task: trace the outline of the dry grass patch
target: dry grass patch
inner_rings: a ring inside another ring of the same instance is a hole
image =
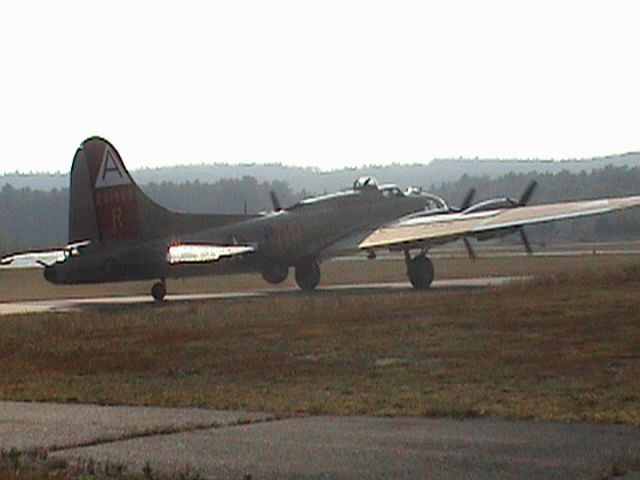
[[[534,283],[486,290],[457,290],[424,293],[409,291],[377,294],[327,293],[123,309],[116,311],[0,318],[0,397],[5,399],[48,400],[110,404],[188,406],[272,411],[277,414],[318,413],[338,414],[484,416],[627,423],[640,426],[640,281],[633,271],[613,266],[597,270],[570,270],[561,277],[555,271]]]

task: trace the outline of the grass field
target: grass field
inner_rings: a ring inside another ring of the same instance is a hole
[[[0,398],[110,404],[193,406],[271,411],[277,414],[334,414],[483,416],[571,421],[616,422],[640,425],[640,256],[592,256],[585,257],[487,259],[476,262],[452,259],[435,261],[441,277],[537,274],[534,282],[492,289],[382,292],[375,294],[331,293],[283,295],[257,299],[131,307],[118,310],[24,316],[0,318]],[[402,262],[330,262],[322,265],[326,281],[371,281],[404,279]],[[259,278],[244,276],[171,283],[171,288],[196,289],[211,285],[216,291],[266,286]],[[27,274],[21,273],[12,284],[28,286]],[[140,283],[117,288],[141,288]]]

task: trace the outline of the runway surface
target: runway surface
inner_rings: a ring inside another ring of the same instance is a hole
[[[165,303],[223,300],[289,295],[307,296],[333,292],[360,294],[406,290],[413,290],[409,282],[396,282],[394,283],[379,283],[336,285],[321,285],[315,292],[304,292],[296,288],[282,289],[269,289],[244,292],[235,292],[167,295]],[[140,296],[104,297],[96,298],[62,299],[31,301],[24,301],[0,303],[0,315],[55,312],[68,312],[91,308],[101,309],[135,305],[153,304],[154,302],[150,294]],[[434,281],[431,288],[435,290],[448,289],[479,288],[502,285],[507,283],[526,279],[528,277],[485,277],[479,278]]]
[[[471,479],[520,478],[525,479],[608,478],[614,467],[637,466],[640,455],[640,430],[618,425],[568,424],[480,419],[373,418],[316,416],[277,419],[268,414],[177,408],[131,407],[104,407],[89,405],[66,405],[39,403],[0,402],[0,449],[44,449],[52,458],[61,458],[73,464],[95,465],[98,471],[108,465],[125,465],[130,473],[140,473],[146,464],[155,472],[170,474],[188,473],[206,478],[237,479],[250,477],[255,479],[318,478]]]

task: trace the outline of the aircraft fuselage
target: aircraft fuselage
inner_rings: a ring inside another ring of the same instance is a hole
[[[342,192],[306,200],[288,209],[269,213],[225,226],[212,228],[190,234],[137,242],[117,240],[96,242],[84,248],[81,255],[70,255],[65,260],[45,269],[45,278],[53,284],[95,283],[251,272],[267,274],[274,268],[286,269],[306,260],[316,261],[343,253],[338,246],[340,242],[352,236],[361,239],[370,231],[383,224],[426,207],[432,200],[419,194],[404,194],[394,187],[386,189],[372,189]],[[167,261],[167,247],[177,243],[210,243],[251,245],[255,247],[255,252],[205,265],[170,265]]]

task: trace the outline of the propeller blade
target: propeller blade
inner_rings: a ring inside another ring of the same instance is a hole
[[[274,190],[270,190],[270,195],[271,201],[273,208],[274,211],[278,212],[283,210],[279,200]]]
[[[527,254],[531,255],[533,252],[531,245],[525,232],[523,228],[520,228],[519,230],[521,238]]]
[[[527,185],[527,186],[523,193],[522,194],[518,202],[519,207],[520,206],[526,206],[529,201],[531,197],[535,191],[537,187],[537,181],[533,180]]]
[[[465,210],[470,207],[474,197],[475,197],[476,191],[473,187],[467,193],[460,207],[461,211]]]
[[[471,260],[476,260],[477,256],[468,238],[467,237],[463,237],[463,241],[467,251],[468,255]]]

